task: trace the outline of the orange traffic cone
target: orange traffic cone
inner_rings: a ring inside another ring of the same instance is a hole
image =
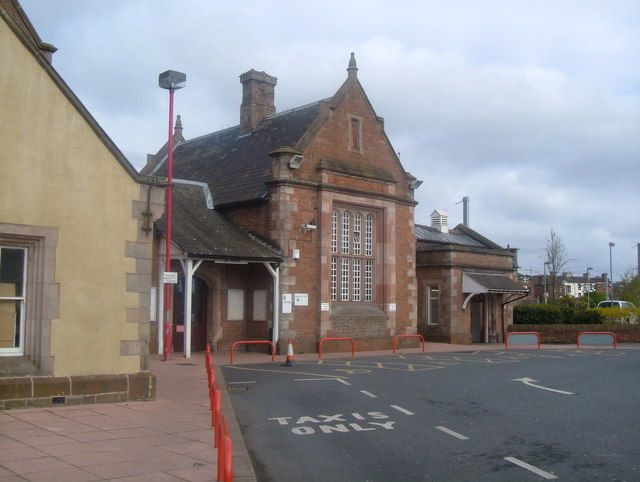
[[[289,337],[288,342],[286,360],[283,366],[292,367],[293,365],[294,358],[294,354],[292,341]]]

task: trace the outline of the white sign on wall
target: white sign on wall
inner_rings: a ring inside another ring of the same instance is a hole
[[[289,293],[287,293],[282,295],[282,313],[285,314],[290,314],[292,311],[292,295]]]
[[[306,293],[295,293],[294,302],[295,306],[308,306],[309,302],[308,299],[308,294]]]
[[[167,284],[177,284],[178,280],[178,277],[177,272],[164,272],[163,275],[163,282]]]
[[[321,311],[330,311],[330,304],[328,303],[321,303]]]
[[[396,303],[389,303],[388,308],[390,313],[391,312],[396,312]]]

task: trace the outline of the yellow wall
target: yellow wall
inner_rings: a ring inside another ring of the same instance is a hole
[[[140,188],[109,151],[33,56],[14,34],[4,20],[0,20],[0,149],[0,222],[58,228],[58,247],[56,253],[55,279],[60,287],[59,318],[51,323],[51,355],[55,357],[54,376],[111,373],[129,373],[141,371],[139,356],[120,356],[120,340],[137,340],[139,324],[126,322],[126,307],[138,307],[138,294],[126,293],[125,274],[135,272],[135,260],[125,257],[125,241],[136,241],[137,231],[136,220],[132,219],[132,201],[139,197]]]

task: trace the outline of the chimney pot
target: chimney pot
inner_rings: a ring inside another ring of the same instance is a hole
[[[275,113],[274,96],[274,89],[277,82],[277,78],[269,75],[265,72],[252,69],[239,77],[243,87],[243,96],[240,111],[240,128],[242,133],[246,133],[250,131],[264,118]]]

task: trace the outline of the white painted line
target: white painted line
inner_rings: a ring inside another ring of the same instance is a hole
[[[350,383],[345,380],[341,378],[336,378],[334,379],[344,384],[350,386],[348,385],[352,385]]]
[[[504,459],[512,463],[532,472],[548,480],[557,479],[555,475],[540,469],[513,457],[504,457]]]
[[[532,383],[538,381],[527,377],[523,377],[525,378],[513,379],[511,381],[520,381],[526,385],[532,387],[537,388],[556,393],[567,395],[573,395],[574,393],[557,389],[550,388]]]
[[[377,396],[365,390],[360,390],[360,392],[371,398],[377,398]]]
[[[330,381],[335,380],[335,378],[304,378],[300,379],[295,379],[293,380],[297,382],[302,381],[325,381],[329,380]]]
[[[463,435],[442,426],[436,426],[435,428],[441,431],[461,440],[468,440],[469,438]]]
[[[414,413],[401,407],[397,405],[389,405],[393,408],[398,411],[407,415],[414,415]]]
[[[226,383],[229,385],[236,384],[252,384],[256,382],[254,381],[238,381],[234,382],[230,382]]]

